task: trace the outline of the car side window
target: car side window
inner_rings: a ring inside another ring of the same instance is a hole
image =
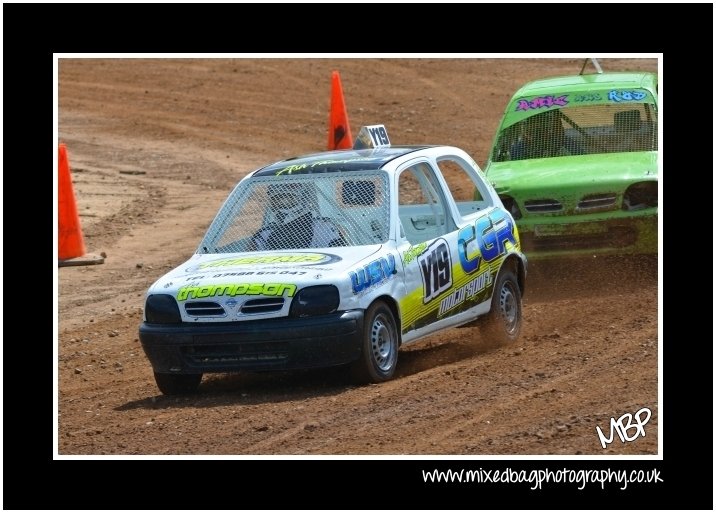
[[[461,216],[468,215],[491,206],[490,196],[485,183],[472,173],[468,172],[468,169],[472,169],[470,165],[461,159],[455,156],[445,156],[438,159],[437,163],[443,177],[453,198]]]
[[[398,190],[399,214],[405,236],[411,244],[414,244],[435,238],[450,231],[454,225],[448,215],[441,187],[431,167],[425,161],[414,165],[402,171],[399,176]]]

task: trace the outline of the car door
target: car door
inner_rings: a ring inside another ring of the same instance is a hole
[[[470,188],[471,201],[455,203],[442,175],[427,158],[408,162],[397,176],[399,230],[398,246],[404,271],[406,293],[401,302],[401,329],[405,343],[441,329],[464,323],[488,311],[494,279],[506,252],[505,245],[508,241],[515,243],[512,220],[500,206],[493,203],[489,197],[483,199],[479,188]]]

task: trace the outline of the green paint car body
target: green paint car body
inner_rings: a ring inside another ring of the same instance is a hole
[[[658,201],[658,91],[656,74],[644,72],[621,72],[548,78],[529,82],[517,91],[508,104],[494,140],[485,171],[506,207],[512,214],[518,226],[524,251],[531,258],[617,254],[656,254],[658,245],[657,215]]]

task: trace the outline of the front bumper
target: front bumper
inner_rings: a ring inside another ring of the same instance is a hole
[[[228,372],[243,370],[289,370],[331,366],[352,362],[360,357],[363,337],[363,310],[354,310],[313,317],[301,318],[287,318],[226,323],[196,324],[183,323],[171,325],[142,323],[139,329],[139,336],[143,349],[155,372],[185,374],[193,373]]]
[[[582,219],[578,216],[544,218],[517,221],[522,250],[530,259],[563,256],[656,254],[658,250],[658,236],[657,215],[654,211],[652,215],[633,217],[621,216],[607,219],[589,220]]]

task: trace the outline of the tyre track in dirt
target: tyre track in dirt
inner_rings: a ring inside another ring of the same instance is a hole
[[[499,433],[480,433],[475,443],[499,446],[499,440],[515,436],[534,437],[534,446],[528,448],[527,454],[541,454],[542,445],[539,441],[547,436],[561,438],[565,435],[580,436],[570,432],[574,426],[583,428],[585,423],[604,426],[609,425],[609,416],[619,417],[623,412],[634,412],[645,405],[653,411],[650,428],[654,429],[657,424],[656,403],[643,404],[619,393],[621,400],[613,411],[599,411],[585,412],[589,417],[581,418],[576,415],[577,410],[569,403],[566,408],[558,408],[566,395],[576,387],[584,404],[594,403],[613,392],[596,387],[591,390],[589,385],[596,376],[611,374],[623,361],[633,362],[647,359],[649,353],[643,349],[648,343],[642,343],[626,352],[623,346],[612,346],[607,350],[596,354],[589,352],[590,356],[579,356],[586,354],[582,348],[577,355],[573,355],[574,348],[557,343],[549,344],[557,350],[549,352],[553,360],[544,363],[541,369],[531,369],[528,376],[516,383],[513,377],[505,382],[504,376],[486,376],[500,393],[487,397],[484,393],[474,398],[496,406],[487,408],[465,420],[461,420],[462,414],[441,421],[452,426],[430,437],[430,442],[436,445],[439,441],[482,431],[480,425],[494,423],[498,424]],[[495,419],[520,419],[520,413],[526,409],[523,405],[538,400],[544,395],[551,396],[548,402],[554,408],[548,416],[551,421],[535,425],[531,417],[529,423],[516,422],[506,425]],[[526,344],[540,343],[545,340],[562,338],[554,334],[529,336]],[[591,455],[601,452],[598,445],[594,443]],[[629,380],[624,380],[622,387],[632,389]],[[591,434],[588,429],[581,434]],[[650,386],[656,387],[656,379]],[[656,347],[654,342],[647,347]]]
[[[152,453],[163,454],[168,440],[158,435],[173,427],[186,435],[212,429],[219,430],[209,440],[199,437],[190,444],[200,454],[343,454],[414,454],[416,446],[429,446],[431,454],[509,454],[516,440],[527,446],[524,454],[542,454],[546,439],[591,445],[593,453],[599,452],[593,426],[606,424],[606,417],[622,410],[607,411],[597,406],[613,391],[596,388],[590,392],[587,376],[598,382],[624,362],[639,365],[641,343],[625,353],[614,347],[597,355],[584,347],[592,340],[564,344],[564,337],[554,335],[570,326],[561,324],[526,333],[524,343],[514,348],[490,348],[481,343],[472,328],[456,331],[466,333],[446,341],[429,340],[401,354],[400,376],[392,382],[368,387],[352,387],[339,371],[239,376],[216,375],[202,384],[202,395],[178,401],[157,395],[148,366],[135,380],[124,378],[121,384],[129,397],[146,397],[138,401],[118,402],[104,393],[88,395],[76,408],[81,412],[101,400],[109,411],[105,418],[111,423],[125,412],[135,412],[128,420],[137,425],[131,430],[106,428],[98,417],[94,422],[106,437],[97,441],[102,450],[112,452],[111,439],[131,452],[138,441]],[[86,356],[110,367],[110,372],[124,375],[130,365],[143,365],[137,341],[123,344],[123,350],[93,352]],[[634,412],[641,391],[624,389],[631,381],[624,376],[613,376],[612,387],[620,379],[618,406]],[[583,403],[576,407],[570,400],[570,378]],[[529,354],[550,354],[551,359],[532,366]],[[71,373],[79,359],[67,360],[67,379],[77,379]],[[101,379],[101,368],[85,373],[86,380]],[[187,420],[187,412],[198,408],[202,413]],[[146,426],[163,425],[165,429],[155,433]],[[70,432],[83,430],[82,424],[66,428]],[[424,433],[418,439],[404,433]],[[626,448],[639,452],[639,443]],[[122,372],[113,367],[118,362],[125,368]],[[541,411],[539,416],[529,404],[533,403]],[[448,393],[444,392],[446,381],[452,385]],[[656,429],[656,409],[651,429]],[[123,325],[131,331],[132,323]]]

